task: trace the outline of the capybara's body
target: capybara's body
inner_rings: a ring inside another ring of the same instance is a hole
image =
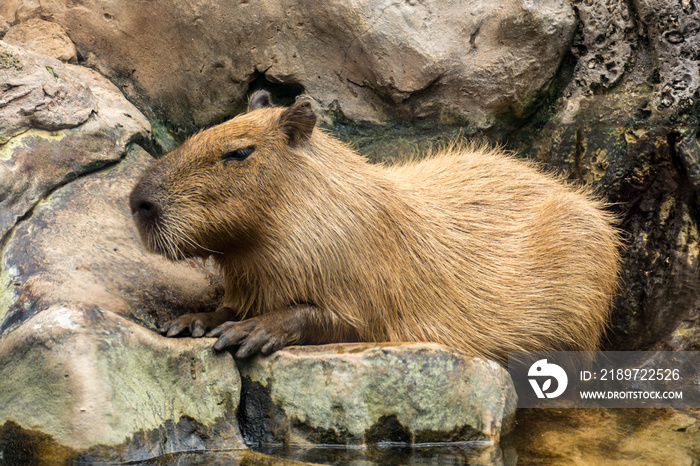
[[[210,334],[222,337],[217,347],[240,345],[243,357],[260,350],[267,353],[287,344],[350,341],[438,342],[465,352],[503,361],[509,350],[596,350],[609,313],[619,268],[618,239],[602,204],[584,192],[542,173],[525,162],[484,147],[455,146],[418,161],[390,167],[371,164],[346,146],[314,127],[315,115],[308,103],[302,101],[287,109],[270,106],[268,95],[254,95],[249,112],[198,134],[146,171],[130,198],[135,218],[146,247],[174,259],[192,256],[212,256],[225,277],[225,296],[217,317],[199,314],[184,316],[164,328],[171,336],[188,328],[196,337],[235,317],[255,322],[226,323]]]

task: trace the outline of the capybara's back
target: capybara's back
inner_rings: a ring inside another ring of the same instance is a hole
[[[196,337],[235,315],[249,320],[221,325],[212,335],[224,335],[217,346],[249,345],[242,355],[256,351],[269,352],[287,344],[341,341],[425,341],[442,343],[459,350],[503,361],[510,350],[596,350],[610,311],[619,266],[618,237],[601,203],[586,192],[540,172],[526,162],[485,147],[457,145],[420,160],[394,166],[373,165],[346,146],[314,127],[316,118],[307,102],[286,109],[270,106],[268,95],[257,95],[248,113],[197,135],[153,166],[136,186],[130,202],[144,242],[152,250],[174,258],[211,255],[220,266],[226,281],[225,297],[216,317],[183,316],[163,329],[171,336],[188,328]]]
[[[407,270],[397,261],[394,272],[415,295],[423,296],[423,319],[412,331],[426,340],[442,342],[470,353],[503,359],[507,351],[558,350],[596,350],[610,312],[619,268],[619,241],[610,215],[605,213],[602,204],[582,189],[573,189],[561,181],[543,174],[527,163],[486,148],[457,146],[419,162],[387,169],[387,174],[397,185],[408,201],[407,209],[425,231],[412,231],[414,249],[406,248],[422,265]],[[397,332],[389,335],[389,339],[402,340],[407,336]]]

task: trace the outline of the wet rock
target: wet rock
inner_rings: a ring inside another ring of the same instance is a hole
[[[692,2],[637,1],[633,3],[616,0],[594,1],[582,0],[573,3],[580,22],[573,42],[572,56],[566,59],[557,79],[557,98],[514,134],[506,132],[495,138],[522,154],[536,159],[570,179],[585,182],[611,203],[610,208],[619,218],[625,244],[623,269],[606,347],[618,350],[673,349],[695,349],[699,347],[700,269],[698,232],[700,197],[700,145],[698,135],[698,68],[697,44],[688,49],[689,42],[695,44],[700,15]]]
[[[46,56],[33,53],[0,41],[0,148],[0,237],[4,235],[19,219],[30,211],[47,193],[77,176],[114,162],[122,158],[129,143],[147,137],[151,128],[143,115],[120,94],[116,87],[103,77],[88,69],[66,64]]]
[[[644,109],[653,98],[652,93],[627,92],[619,94],[582,97],[562,108],[557,116],[541,127],[522,132],[518,147],[520,151],[559,171],[566,178],[584,181],[611,202],[610,209],[617,215],[625,244],[623,254],[624,264],[606,345],[606,349],[623,350],[658,349],[673,339],[667,348],[692,350],[700,344],[697,332],[698,319],[697,310],[700,305],[700,244],[697,212],[700,189],[697,176],[700,146],[697,142],[698,130],[693,121],[672,125],[661,121],[638,120],[638,109]]]
[[[6,43],[25,48],[34,52],[52,57],[65,62],[73,62],[77,61],[77,52],[75,46],[61,26],[57,24],[35,18],[19,24],[9,29],[3,39]]]
[[[512,383],[506,371],[494,362],[464,356],[435,344],[374,345],[370,344],[347,344],[313,347],[289,347],[265,358],[257,357],[247,361],[237,361],[243,382],[243,391],[239,417],[246,441],[253,444],[282,443],[289,445],[316,445],[320,444],[369,445],[383,442],[416,443],[484,441],[491,445],[510,429],[515,410],[516,397]]]
[[[640,131],[633,135],[627,135],[627,160],[618,160],[610,169],[620,174],[618,195],[610,200],[619,203],[620,212],[624,215],[621,225],[628,233],[625,269],[622,276],[620,297],[612,321],[611,338],[620,350],[656,348],[673,334],[693,321],[697,325],[697,310],[700,305],[700,239],[698,227],[696,187],[688,178],[687,169],[678,158],[678,146],[683,128]],[[693,349],[698,347],[700,340],[692,338],[692,332],[683,339],[675,338],[675,349]]]
[[[536,98],[540,89],[551,79],[568,47],[575,26],[572,8],[562,0],[539,1],[505,0],[498,2],[403,2],[377,1],[309,3],[291,0],[273,4],[264,3],[174,2],[165,7],[161,2],[150,3],[135,11],[129,2],[111,2],[108,6],[92,0],[79,5],[64,1],[19,6],[5,14],[21,22],[30,17],[50,18],[65,28],[90,66],[122,85],[130,98],[179,127],[191,131],[219,120],[240,108],[253,87],[267,86],[279,97],[292,98],[304,90],[320,102],[323,109],[334,107],[352,119],[382,121],[389,118],[420,118],[487,120],[502,112],[522,114]]]

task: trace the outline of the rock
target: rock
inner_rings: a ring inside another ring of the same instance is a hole
[[[0,42],[2,100],[0,125],[5,139],[0,149],[2,238],[0,259],[0,458],[18,458],[30,451],[33,461],[45,455],[53,460],[91,460],[136,461],[172,452],[211,448],[244,448],[235,417],[241,384],[230,354],[213,352],[210,340],[166,340],[151,329],[178,312],[213,309],[222,291],[217,274],[200,263],[172,263],[143,251],[128,208],[128,195],[136,179],[154,159],[133,142],[148,135],[148,122],[108,81],[96,73]]]
[[[244,435],[249,444],[283,443],[289,445],[339,444],[344,445],[369,445],[382,442],[421,443],[470,441],[485,441],[492,446],[511,428],[515,411],[516,395],[508,373],[494,362],[463,356],[436,344],[346,344],[286,348],[266,358],[257,357],[246,361],[237,361],[243,382],[243,391],[239,417]]]
[[[96,109],[96,102],[90,89],[84,85],[69,72],[77,69],[67,67],[57,60],[49,59],[45,56],[27,52],[3,42],[0,45],[0,62],[2,101],[2,132],[0,132],[0,142],[5,143],[12,137],[32,128],[54,131],[74,127],[84,123]]]
[[[43,438],[42,444],[51,445],[51,452],[36,452],[34,456],[58,462],[73,460],[91,461],[95,460],[132,461],[148,459],[168,453],[216,448],[244,448],[235,420],[231,415],[239,400],[240,380],[229,353],[215,353],[207,340],[163,338],[131,321],[96,306],[90,309],[52,305],[0,340],[0,429],[3,433],[0,455],[10,461],[37,438]]]
[[[646,125],[638,121],[640,109],[645,109],[654,97],[652,93],[628,92],[616,95],[597,95],[578,98],[576,103],[563,108],[557,116],[541,127],[527,131],[526,140],[520,142],[521,151],[559,171],[566,178],[583,180],[606,197],[611,204],[610,209],[618,216],[625,243],[623,269],[605,348],[612,350],[638,350],[657,349],[672,338],[674,350],[692,350],[700,345],[697,332],[687,331],[698,326],[698,307],[700,303],[700,234],[696,209],[700,185],[692,174],[698,171],[698,126],[680,122],[674,125],[648,121]]]
[[[223,290],[217,273],[194,262],[171,262],[158,255],[146,253],[139,240],[128,206],[128,195],[139,174],[153,161],[139,146],[133,146],[126,160],[111,168],[79,179],[56,191],[33,211],[32,215],[14,228],[2,252],[2,274],[0,281],[0,302],[7,303],[7,312],[0,308],[0,335],[24,322],[36,312],[55,304],[87,309],[95,307],[109,310],[153,329],[178,313],[213,310]]]
[[[0,40],[4,37],[11,27],[11,23],[3,18],[1,14],[0,15]]]
[[[0,41],[0,159],[0,238],[43,197],[52,190],[81,174],[97,169],[122,158],[129,143],[147,138],[151,128],[142,114],[121,95],[116,87],[103,77],[88,69],[66,64],[46,56],[33,53]]]
[[[695,106],[700,82],[700,13],[691,1],[651,0],[634,0],[637,17],[623,0],[603,0],[599,1],[575,0],[573,4],[581,21],[578,36],[575,41],[573,50],[579,59],[577,63],[571,88],[583,88],[590,92],[602,88],[611,88],[618,84],[623,76],[637,86],[654,85],[653,111],[667,118],[679,111],[686,111]],[[637,70],[646,75],[640,81]],[[640,41],[649,44],[649,49],[643,47]]]
[[[576,65],[575,75],[578,81],[578,85],[592,90],[598,87],[609,88],[617,84],[627,68],[632,55],[632,50],[637,41],[634,21],[626,2],[622,0],[601,0],[595,1],[575,0],[573,4],[581,22],[580,35],[575,46],[574,52],[580,57]]]
[[[559,91],[551,105],[543,107],[533,120],[514,134],[506,133],[498,138],[502,143],[524,155],[536,159],[570,179],[584,181],[611,203],[610,209],[618,216],[625,244],[624,265],[606,346],[610,350],[636,350],[659,349],[693,350],[700,346],[700,314],[700,239],[698,209],[700,201],[700,153],[697,96],[699,69],[696,42],[700,13],[687,2],[636,1],[634,5],[618,0],[591,1],[581,0],[573,3],[580,21],[572,49],[573,54],[560,72]],[[683,41],[675,43],[664,38],[677,29],[682,33]]]
[[[477,120],[485,124],[503,112],[522,116],[553,76],[569,46],[576,22],[570,5],[562,0],[529,1],[521,0],[481,1],[468,3],[428,1],[416,2],[336,1],[319,4],[290,0],[276,4],[201,2],[194,6],[186,2],[150,3],[135,11],[129,2],[111,2],[108,6],[91,0],[79,4],[61,1],[19,6],[5,15],[21,21],[38,17],[48,18],[64,27],[89,65],[124,87],[128,97],[150,112],[189,132],[239,111],[251,90],[264,84],[280,97],[291,97],[305,91],[317,100],[323,109],[336,109],[352,119],[380,121],[396,118],[431,118],[443,120]]]
[[[77,52],[75,46],[61,26],[57,24],[35,18],[19,24],[9,29],[3,40],[7,43],[28,49],[34,52],[52,57],[65,62],[73,62],[77,61]]]
[[[172,317],[173,313],[196,309],[210,310],[218,300],[220,289],[212,272],[194,264],[172,263],[143,251],[131,221],[127,198],[135,179],[152,160],[139,146],[133,146],[124,162],[72,182],[56,190],[11,231],[2,252],[2,271],[0,278],[0,399],[0,426],[10,421],[22,429],[11,429],[18,444],[32,436],[24,431],[38,431],[71,450],[68,458],[115,458],[120,461],[150,458],[169,452],[207,448],[243,448],[234,415],[241,385],[230,355],[213,353],[210,340],[166,339],[152,330],[156,323]]]
[[[657,94],[654,104],[657,109],[667,115],[671,115],[679,110],[686,110],[696,106],[700,84],[700,12],[692,0],[675,1],[671,0],[635,0],[640,18],[646,27],[646,31],[653,48],[658,68],[659,81]]]

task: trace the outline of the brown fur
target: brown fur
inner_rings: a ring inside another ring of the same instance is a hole
[[[582,189],[573,189],[522,161],[485,147],[456,145],[422,160],[389,167],[370,164],[347,146],[314,127],[315,115],[305,100],[287,109],[268,106],[269,96],[259,94],[254,97],[249,112],[196,135],[148,169],[132,194],[132,206],[144,243],[151,250],[175,259],[192,256],[212,256],[225,276],[224,313],[204,331],[233,317],[248,318],[303,307],[304,316],[282,341],[262,347],[265,353],[289,343],[318,343],[338,341],[435,341],[465,352],[503,361],[509,350],[596,350],[609,314],[619,268],[618,237],[601,203]],[[255,145],[255,151],[243,161],[221,159],[222,153]],[[140,218],[139,207],[145,200],[157,207],[157,220]],[[200,335],[186,315],[174,334],[189,324],[191,333]],[[224,347],[246,342],[244,335]],[[315,327],[306,333],[296,327]],[[263,325],[278,325],[268,319]]]

